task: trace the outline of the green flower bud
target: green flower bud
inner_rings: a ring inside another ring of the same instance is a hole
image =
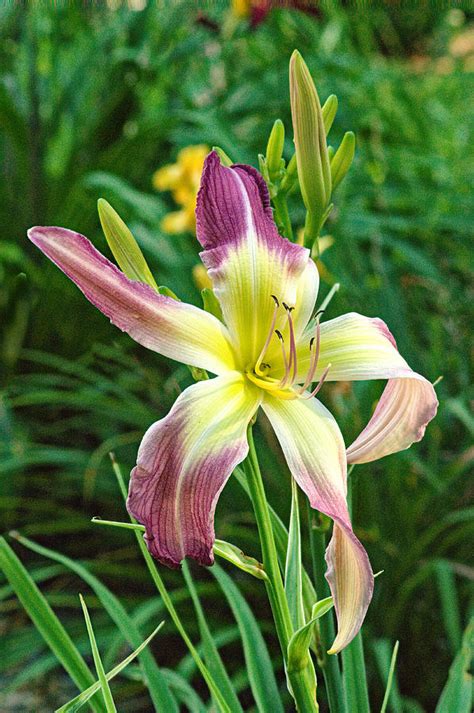
[[[233,162],[227,154],[221,148],[217,146],[213,146],[211,149],[217,153],[220,159],[222,165],[228,167],[232,166],[234,162]]]
[[[331,160],[331,170],[333,190],[339,185],[346,175],[352,163],[355,152],[355,136],[353,132],[346,132],[338,149]]]
[[[212,289],[210,288],[205,288],[201,290],[201,295],[203,302],[203,306],[204,310],[213,315],[222,322],[224,321],[222,312],[220,304]]]
[[[338,109],[338,101],[337,96],[333,94],[328,97],[322,108],[322,113],[324,124],[326,136],[328,135],[331,128]]]
[[[303,200],[307,210],[311,217],[311,224],[317,226],[325,211],[331,195],[331,174],[326,141],[326,134],[322,112],[317,91],[308,69],[299,52],[295,50],[290,61],[290,92],[291,106],[299,181]]]
[[[110,204],[105,199],[98,199],[98,213],[105,237],[113,255],[125,275],[131,279],[148,284],[155,289],[158,289],[157,285],[138,244],[127,226]]]
[[[270,181],[274,181],[279,178],[282,166],[282,156],[284,144],[285,133],[284,126],[281,120],[277,119],[274,123],[268,141],[266,153],[266,163],[269,175]]]

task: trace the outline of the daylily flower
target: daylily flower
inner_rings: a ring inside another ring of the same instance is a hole
[[[130,280],[79,234],[62,228],[33,227],[28,237],[75,282],[91,302],[139,343],[174,360],[213,372],[215,378],[193,384],[180,395],[168,415],[151,426],[143,438],[131,477],[127,508],[146,528],[146,542],[153,556],[174,568],[188,555],[206,566],[213,563],[214,513],[218,497],[232,471],[248,454],[247,426],[261,406],[274,429],[293,476],[314,507],[334,520],[333,535],[327,551],[328,579],[334,597],[339,631],[331,652],[340,651],[359,630],[372,595],[373,575],[365,550],[353,532],[346,501],[346,463],[366,463],[405,448],[421,438],[438,405],[433,387],[427,380],[412,370],[398,352],[393,338],[384,322],[353,313],[320,324],[320,314],[313,315],[319,282],[317,270],[308,250],[277,235],[265,181],[255,169],[246,165],[222,166],[215,151],[206,159],[197,205],[197,236],[204,250],[201,254],[221,306],[224,322],[196,307],[161,295],[148,285]],[[388,384],[368,425],[346,451],[341,431],[329,410],[315,397],[324,380],[389,379]]]
[[[161,227],[164,232],[171,234],[180,233],[188,231],[195,232],[195,217],[196,199],[205,158],[209,150],[206,145],[195,145],[185,147],[178,154],[176,163],[165,165],[153,174],[153,186],[160,191],[170,190],[176,203],[181,206],[181,210],[168,213],[162,220]]]

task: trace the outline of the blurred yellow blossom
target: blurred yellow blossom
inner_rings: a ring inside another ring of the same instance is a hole
[[[212,282],[210,278],[206,269],[202,263],[199,263],[194,266],[192,270],[193,279],[195,284],[200,291],[206,288],[212,289]]]
[[[155,189],[161,191],[169,190],[177,204],[181,206],[180,210],[167,214],[162,221],[161,226],[164,232],[172,234],[195,230],[195,211],[197,194],[205,157],[210,152],[207,146],[201,144],[186,147],[179,152],[176,163],[165,165],[154,173],[152,181]]]

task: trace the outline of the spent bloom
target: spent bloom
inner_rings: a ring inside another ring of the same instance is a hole
[[[359,630],[372,595],[373,575],[365,550],[353,532],[347,505],[347,463],[365,463],[406,448],[421,438],[438,405],[432,385],[407,365],[385,323],[353,312],[322,323],[315,309],[319,281],[317,269],[307,249],[280,237],[274,223],[266,183],[254,168],[244,165],[222,166],[215,151],[206,160],[197,202],[197,237],[203,248],[201,258],[208,271],[223,317],[222,321],[208,312],[158,293],[149,285],[131,280],[99,253],[83,235],[61,228],[36,227],[29,230],[29,238],[76,283],[90,301],[141,345],[176,360],[212,372],[216,377],[193,384],[179,396],[168,415],[151,426],[142,440],[129,488],[128,511],[146,527],[145,537],[150,552],[163,563],[176,568],[186,555],[207,566],[213,563],[214,513],[218,497],[232,471],[248,454],[247,427],[261,406],[275,431],[293,477],[308,497],[312,507],[329,516],[335,524],[326,555],[329,581],[338,619],[338,633],[331,652],[340,651]],[[347,449],[334,417],[316,397],[324,381],[389,379],[369,424]]]
[[[181,206],[180,210],[169,213],[164,218],[161,225],[164,232],[172,234],[189,231],[194,232],[196,227],[195,218],[196,199],[205,158],[209,150],[206,145],[194,145],[185,147],[178,154],[176,163],[165,165],[154,173],[152,181],[155,188],[160,191],[171,191],[174,201]]]

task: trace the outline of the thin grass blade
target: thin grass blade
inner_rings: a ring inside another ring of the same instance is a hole
[[[84,599],[81,594],[79,596],[85,620],[96,670],[100,684],[105,705],[108,713],[117,713],[111,690],[106,676],[97,644],[90,616]]]
[[[15,539],[24,546],[40,555],[59,563],[68,569],[74,572],[85,582],[89,585],[99,599],[102,605],[116,625],[122,635],[132,648],[137,648],[142,640],[142,636],[138,628],[118,598],[95,576],[79,563],[60,553],[42,546],[31,540],[16,533]],[[139,657],[140,663],[143,669],[144,679],[155,707],[159,710],[165,710],[169,713],[178,713],[178,706],[150,650],[144,650]]]
[[[77,696],[56,710],[56,713],[75,713],[86,703],[90,700],[92,696],[100,690],[101,686],[100,681],[95,681],[92,685]],[[140,646],[110,671],[106,675],[107,681],[109,681],[119,674],[127,665],[137,657],[150,642],[164,624],[162,621],[155,630],[150,635],[147,639],[140,644]]]
[[[46,643],[79,689],[90,686],[94,681],[94,677],[75,646],[72,640],[55,614],[46,599],[32,579],[25,568],[4,538],[0,537],[0,566],[15,592],[22,605]],[[93,710],[99,713],[103,713],[105,709],[103,702],[98,697],[90,701]]]

